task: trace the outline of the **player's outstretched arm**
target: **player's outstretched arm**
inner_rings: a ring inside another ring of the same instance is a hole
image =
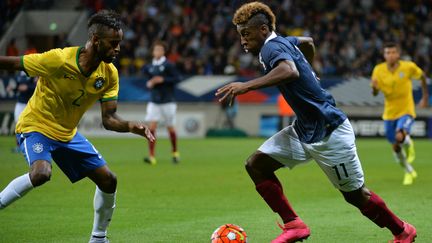
[[[15,71],[16,70],[23,70],[23,66],[22,68],[20,57],[16,56],[0,56],[0,69],[5,70]]]
[[[119,132],[129,132],[137,134],[147,138],[150,141],[154,143],[155,139],[154,137],[148,128],[143,122],[135,121],[127,121],[122,119],[116,114],[117,106],[117,102],[118,101],[114,100],[102,102],[101,101],[102,120],[103,126],[108,130]]]
[[[223,102],[230,99],[230,105],[232,104],[233,98],[237,95],[243,94],[249,91],[262,88],[276,85],[282,82],[288,82],[299,77],[299,73],[296,67],[294,62],[285,60],[279,62],[275,68],[265,75],[247,82],[236,82],[230,83],[222,87],[217,90],[215,95],[220,97],[218,102]]]
[[[313,38],[309,37],[297,37],[297,38],[299,42],[298,47],[302,52],[309,63],[312,64],[314,55],[315,53],[315,46],[313,40]]]
[[[421,78],[422,96],[421,100],[419,102],[419,106],[423,108],[428,107],[429,105],[429,93],[427,83],[426,77],[424,73],[423,74]]]

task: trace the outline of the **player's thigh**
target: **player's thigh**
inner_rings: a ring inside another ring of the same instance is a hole
[[[106,165],[106,161],[104,160],[102,156],[90,142],[83,136],[77,132],[71,141],[64,143],[58,142],[56,149],[52,153],[53,158],[56,163],[70,180],[72,182],[78,181],[87,176],[90,172],[95,170]]]
[[[51,164],[52,157],[51,155],[53,144],[56,142],[47,137],[40,133],[36,132],[30,132],[26,133],[16,134],[16,136],[20,149],[24,156],[29,166],[32,166],[34,162],[39,161],[46,161]]]
[[[293,126],[289,126],[280,131],[265,141],[258,149],[258,150],[274,159],[285,166],[292,168],[299,164],[305,163],[311,159],[310,155],[304,150],[303,146],[298,137],[295,131]]]
[[[361,164],[357,152],[354,133],[350,123],[349,123],[348,118],[344,123],[337,128],[331,135],[319,142],[305,145],[308,151],[336,188],[342,191],[353,191],[359,189],[364,183],[364,176]]]
[[[249,174],[253,174],[256,171],[263,173],[272,173],[278,169],[284,166],[284,165],[267,154],[258,150],[254,153],[247,159],[246,164],[246,168],[249,173]]]
[[[169,103],[168,103],[161,105],[161,111],[164,122],[167,126],[174,126],[175,124],[176,118],[177,104],[172,102],[171,102]]]
[[[396,141],[395,136],[396,138],[396,128],[397,120],[384,120],[384,126],[386,138],[391,144],[394,144]]]
[[[161,120],[161,116],[162,116],[161,112],[160,105],[152,102],[147,103],[146,112],[145,121],[148,122],[157,122]]]
[[[406,132],[408,134],[410,134],[412,125],[413,125],[414,121],[413,117],[409,115],[405,115],[398,119],[397,118],[396,125],[396,131],[400,131],[402,130]]]

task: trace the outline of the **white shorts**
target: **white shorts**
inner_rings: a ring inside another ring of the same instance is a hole
[[[18,121],[18,119],[20,115],[23,111],[25,108],[27,104],[25,103],[23,103],[17,102],[15,106],[14,115],[14,119],[16,124]]]
[[[335,187],[340,190],[348,192],[359,189],[364,183],[364,176],[360,161],[356,152],[355,137],[352,126],[347,118],[342,124],[327,137],[319,142],[308,144],[300,142],[297,133],[292,125],[285,128],[274,135],[264,142],[258,149],[260,151],[268,155],[289,168],[292,168],[299,164],[304,163],[314,159],[324,172]]]
[[[176,118],[176,116],[177,104],[173,102],[161,104],[157,104],[152,102],[149,102],[147,106],[146,113],[145,121],[150,122],[162,122],[164,125],[169,126],[174,126]]]

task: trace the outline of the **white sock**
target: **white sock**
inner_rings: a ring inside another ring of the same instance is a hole
[[[414,170],[411,164],[409,164],[406,160],[406,156],[404,150],[401,149],[399,152],[394,152],[394,156],[397,162],[404,168],[407,173],[410,173],[414,171]]]
[[[101,191],[97,186],[96,189],[94,199],[94,222],[93,226],[92,235],[101,237],[106,236],[108,226],[111,220],[112,216],[115,206],[115,193],[105,193]]]
[[[23,196],[29,191],[34,188],[31,182],[29,175],[29,173],[28,173],[16,178],[10,182],[2,192],[0,192],[0,209],[4,208]]]

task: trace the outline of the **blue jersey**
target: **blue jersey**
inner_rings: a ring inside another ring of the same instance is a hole
[[[263,65],[266,73],[270,72],[274,68],[276,67],[279,61],[288,60],[294,62],[299,72],[299,78],[288,82],[283,82],[278,85],[279,90],[296,114],[297,118],[294,127],[298,135],[301,142],[308,143],[312,143],[320,141],[327,136],[348,118],[342,111],[338,109],[332,96],[322,88],[312,68],[305,58],[303,54],[298,48],[298,39],[294,37],[284,37],[278,36],[267,41],[263,46],[260,53],[260,61]]]
[[[143,70],[143,74],[149,79],[155,76],[162,76],[164,80],[163,82],[154,86],[151,90],[151,99],[150,101],[154,103],[161,104],[175,101],[175,97],[174,90],[176,83],[180,80],[179,75],[174,65],[166,60],[162,64],[155,65],[151,63],[145,66]]]
[[[17,77],[17,89],[16,87],[17,95],[17,100],[20,104],[21,103],[27,104],[29,100],[35,91],[36,85],[35,77],[28,77],[24,71],[21,71]],[[18,91],[18,87],[20,84],[24,84],[27,85],[27,90],[23,92]]]

